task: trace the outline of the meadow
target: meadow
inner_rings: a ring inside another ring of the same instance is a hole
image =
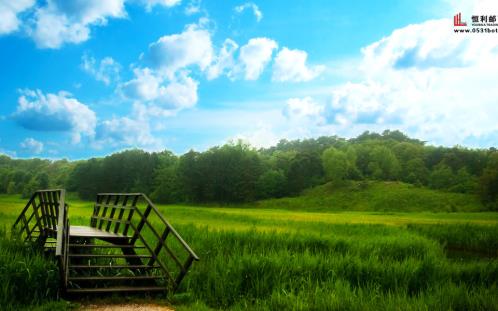
[[[176,310],[465,310],[498,310],[498,213],[481,211],[470,196],[457,198],[442,196],[437,202],[454,202],[435,207],[419,208],[424,205],[408,190],[396,191],[399,206],[384,204],[389,209],[374,208],[383,201],[359,190],[359,197],[351,198],[360,208],[353,211],[340,207],[339,202],[327,209],[323,202],[314,204],[312,200],[332,200],[323,194],[324,189],[313,189],[311,193],[292,199],[272,199],[251,205],[229,206],[158,205],[160,210],[198,254],[202,261],[196,262],[176,294],[167,298]],[[0,217],[3,228],[0,247],[0,304],[8,309],[64,310],[76,305],[56,300],[56,266],[36,251],[10,241],[7,232],[26,201],[14,195],[0,195]],[[88,225],[93,202],[81,201],[74,195],[69,195],[71,224]],[[418,197],[423,200],[434,195],[421,193]],[[35,289],[28,292],[20,290],[29,286]],[[371,209],[367,204],[362,201],[372,201]],[[381,191],[374,186],[375,193],[380,195]],[[317,191],[323,195],[318,199]]]

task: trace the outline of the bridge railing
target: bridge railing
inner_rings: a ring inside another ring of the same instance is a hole
[[[146,195],[139,193],[100,193],[97,197],[91,221],[91,226],[99,229],[129,237],[129,245],[143,246],[151,257],[146,265],[152,266],[156,264],[163,270],[169,280],[169,285],[175,290],[185,276],[193,262],[199,260],[198,256],[194,252]]]
[[[65,189],[55,189],[53,190],[37,190],[31,197],[12,227],[12,231],[18,234],[23,240],[37,243],[41,246],[45,246],[49,238],[55,239],[55,255],[58,261],[61,279],[64,289],[67,284],[67,274],[69,229],[68,211],[68,207],[65,201]]]

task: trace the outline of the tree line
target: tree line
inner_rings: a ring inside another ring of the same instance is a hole
[[[191,151],[179,156],[169,151],[147,152],[137,149],[120,152],[105,157],[78,161],[33,159],[23,160],[0,155],[0,193],[20,193],[28,197],[34,190],[42,188],[62,187],[78,193],[82,199],[94,199],[97,192],[144,192],[157,202],[166,203],[194,202],[199,203],[240,203],[263,199],[297,195],[304,189],[329,182],[340,185],[350,180],[365,180],[398,181],[445,191],[475,194],[491,209],[498,210],[498,152],[495,148],[483,149],[470,149],[458,146],[451,148],[430,146],[419,140],[410,138],[401,132],[385,130],[382,134],[366,132],[355,138],[349,139],[332,136],[290,141],[282,139],[275,147],[256,149],[240,141],[218,146],[202,152]]]

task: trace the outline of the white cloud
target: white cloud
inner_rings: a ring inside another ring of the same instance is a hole
[[[44,145],[43,143],[32,138],[27,138],[21,142],[20,145],[20,146],[28,152],[35,154],[39,154],[43,151]]]
[[[277,81],[292,81],[296,82],[307,81],[314,79],[324,71],[325,67],[321,65],[310,67],[306,65],[307,58],[308,54],[304,51],[295,49],[291,50],[286,47],[284,47],[277,55],[275,59],[275,63],[273,67],[273,73],[272,80]]]
[[[226,39],[224,42],[222,47],[219,53],[216,57],[212,65],[208,67],[207,73],[207,77],[209,80],[214,79],[225,73],[226,73],[229,78],[233,78],[233,69],[236,63],[234,59],[234,54],[238,48],[238,46],[236,42],[230,39]]]
[[[236,7],[235,6],[235,11],[240,14],[241,13],[245,10],[247,9],[252,10],[253,13],[256,18],[257,22],[259,22],[262,20],[263,16],[262,12],[256,4],[252,2],[248,2],[244,4]]]
[[[395,128],[400,129],[432,143],[450,145],[461,144],[468,140],[479,141],[480,136],[488,142],[490,133],[498,133],[498,124],[495,119],[498,114],[498,107],[495,100],[498,96],[496,72],[498,68],[498,42],[492,34],[454,33],[451,19],[425,21],[420,24],[410,25],[396,30],[390,35],[364,48],[362,64],[363,81],[338,85],[333,92],[332,101],[327,110],[326,115],[329,122],[346,128],[354,126],[368,125],[372,127]]]
[[[169,8],[177,5],[181,3],[181,0],[141,0],[141,1],[145,6],[147,11],[150,12],[154,6],[163,6],[167,8]]]
[[[198,86],[198,82],[191,78],[185,73],[180,73],[171,80],[166,79],[156,74],[148,68],[142,69],[135,69],[135,78],[121,85],[120,88],[125,97],[140,103],[148,104],[154,114],[159,112],[164,115],[170,115],[180,110],[195,106],[198,100],[197,90]]]
[[[232,138],[228,139],[228,141],[236,141],[241,140],[248,143],[252,146],[258,148],[267,148],[276,145],[281,138],[273,131],[272,127],[268,125],[263,123],[259,123],[255,129],[246,131],[246,132],[236,135]]]
[[[158,92],[162,79],[154,74],[152,70],[148,68],[144,68],[142,69],[134,69],[135,78],[121,85],[120,87],[126,97],[143,101],[149,101],[153,100],[158,97]]]
[[[190,0],[190,1],[186,8],[185,9],[185,14],[188,15],[193,15],[199,13],[201,9],[201,0]]]
[[[124,0],[110,0],[102,1],[98,0],[78,1],[52,0],[48,0],[46,5],[42,7],[38,7],[35,14],[34,25],[29,31],[29,35],[34,39],[38,47],[43,48],[59,48],[65,43],[79,43],[87,40],[90,36],[90,26],[99,26],[107,24],[108,18],[121,18],[126,16],[124,5]]]
[[[97,80],[102,82],[107,85],[108,85],[119,80],[119,74],[122,66],[111,57],[105,57],[99,62],[94,58],[86,53],[82,57],[82,62],[81,66],[83,70],[93,76]]]
[[[187,67],[195,65],[204,70],[211,64],[213,56],[213,50],[210,32],[202,27],[203,20],[200,25],[194,24],[188,25],[182,33],[163,36],[159,40],[149,45],[149,50],[146,55],[146,59],[150,64],[152,68],[172,78],[177,71]]]
[[[0,0],[0,35],[8,34],[14,32],[18,30],[20,25],[20,21],[17,15],[22,12],[30,8],[35,4],[35,0],[15,0],[17,1],[9,0]]]
[[[178,110],[192,107],[196,104],[198,100],[197,91],[198,86],[198,82],[191,78],[185,75],[183,75],[176,79],[175,79],[166,85],[159,88],[159,95],[155,101],[158,105],[160,107],[166,110]]]
[[[109,120],[106,120],[98,124],[94,143],[94,147],[99,148],[106,146],[119,147],[123,146],[132,147],[157,147],[160,145],[160,141],[153,136],[151,132],[148,120],[138,119],[134,119],[127,117],[115,117]]]
[[[324,110],[324,106],[318,103],[309,96],[302,98],[292,98],[288,99],[285,106],[283,110],[283,114],[289,119],[294,120],[302,120],[304,119],[317,121],[321,120]]]
[[[246,80],[255,80],[259,78],[265,67],[270,61],[273,53],[273,50],[277,48],[278,44],[273,40],[267,38],[261,37],[263,38],[254,38],[250,39],[248,43],[241,47],[239,56],[238,60],[239,62],[237,70],[243,72]]]
[[[62,91],[56,94],[44,94],[39,90],[34,91],[30,90],[24,90],[19,98],[17,109],[13,116],[19,125],[27,129],[38,131],[63,131],[72,133],[72,142],[76,143],[80,142],[82,136],[93,137],[97,119],[95,113],[85,105],[80,102],[70,94]]]

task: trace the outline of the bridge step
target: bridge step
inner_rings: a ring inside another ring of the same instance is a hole
[[[144,246],[125,245],[107,244],[69,244],[69,247],[80,248],[121,248],[119,249],[126,248],[139,249],[143,249],[146,247]]]
[[[74,277],[69,277],[68,280],[71,281],[111,281],[118,280],[116,281],[133,280],[154,280],[163,279],[166,277],[162,276],[147,276],[149,275],[144,276],[140,275],[141,276],[96,276]]]
[[[61,284],[64,293],[73,294],[95,293],[174,292],[192,264],[199,259],[189,246],[168,222],[147,196],[141,193],[98,193],[89,226],[70,226],[69,217],[69,208],[65,201],[65,189],[39,190],[34,193],[13,225],[13,229],[19,232],[24,240],[43,245],[46,252],[54,252],[62,273]],[[166,266],[162,259],[172,260],[172,265]],[[188,257],[181,256],[176,252],[181,252]],[[173,241],[175,247],[167,242]],[[150,221],[153,216],[154,222]]]
[[[110,254],[69,254],[67,255],[71,258],[140,258],[149,259],[153,257],[150,255],[140,255]]]
[[[158,265],[149,266],[147,265],[70,265],[69,268],[72,269],[155,269],[162,268]]]
[[[125,292],[164,292],[168,289],[164,287],[155,286],[141,287],[132,287],[120,286],[122,287],[117,287],[95,288],[71,288],[67,289],[67,294],[87,294],[85,293],[92,294],[104,293]]]

